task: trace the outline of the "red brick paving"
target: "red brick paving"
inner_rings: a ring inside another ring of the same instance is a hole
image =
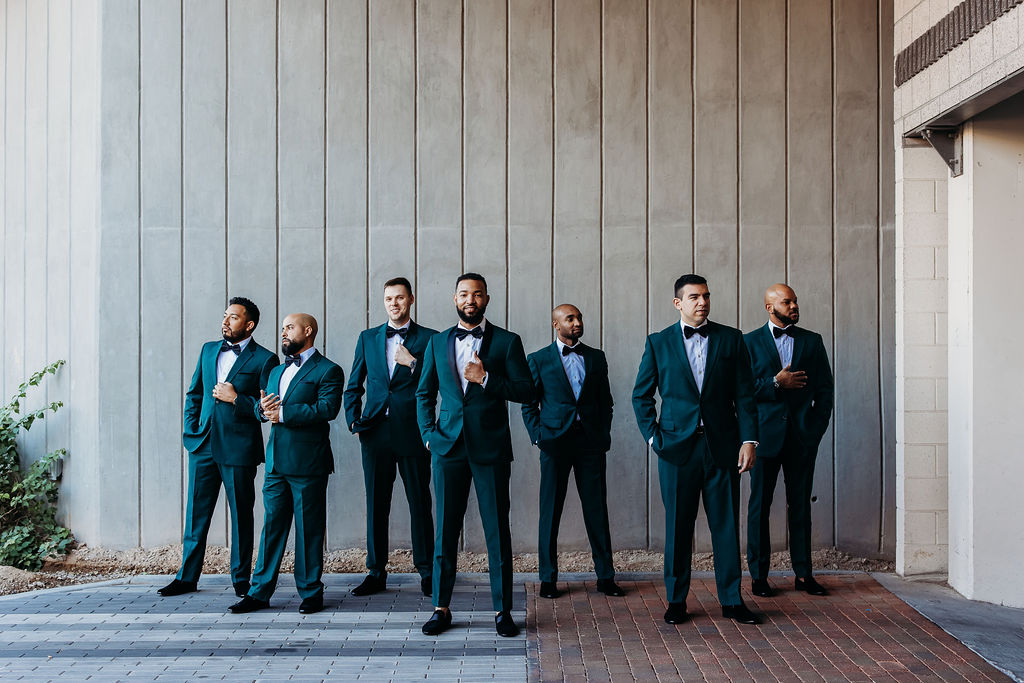
[[[628,593],[625,598],[609,598],[597,592],[593,581],[559,584],[570,592],[555,601],[538,597],[539,584],[527,584],[527,629],[529,681],[795,681],[1004,681],[1008,678],[865,574],[818,575],[817,579],[831,591],[828,597],[814,597],[792,590],[792,579],[774,578],[770,582],[780,591],[775,598],[757,598],[749,594],[749,579],[744,579],[744,599],[749,607],[766,615],[765,625],[747,626],[722,618],[712,579],[694,579],[688,601],[689,622],[675,627],[662,621],[667,605],[662,581],[618,581]]]

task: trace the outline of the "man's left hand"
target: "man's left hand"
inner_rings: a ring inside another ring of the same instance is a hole
[[[237,397],[237,393],[231,383],[222,382],[217,384],[216,384],[212,392],[214,397],[219,400],[233,404]]]
[[[469,361],[466,366],[464,372],[465,379],[472,383],[483,384],[486,374],[483,364],[477,353],[474,351],[473,356],[473,360]]]
[[[749,471],[754,465],[756,458],[756,446],[752,443],[742,443],[739,453],[738,464],[738,469],[740,474]]]

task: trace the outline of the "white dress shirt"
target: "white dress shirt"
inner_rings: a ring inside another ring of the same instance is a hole
[[[562,364],[571,385],[575,398],[578,400],[585,377],[585,364],[582,356],[578,353],[563,354],[563,349],[568,346],[556,337],[556,342]],[[577,341],[577,343],[569,348],[575,348],[581,343]]]
[[[230,350],[226,351],[221,351],[218,356],[216,369],[217,373],[217,380],[219,384],[225,382],[238,356],[239,355]],[[241,348],[243,351],[251,339],[250,336],[237,343]]]
[[[782,368],[785,368],[792,364],[794,343],[793,337],[788,334],[784,334],[776,337],[774,335],[774,329],[789,329],[792,325],[781,328],[769,320],[768,325],[769,332],[773,335],[775,345],[778,351]]]
[[[385,349],[388,368],[388,374],[389,378],[393,376],[397,365],[396,358],[397,348],[405,343],[402,336],[396,334],[390,337],[386,337],[386,349]],[[396,327],[388,320],[387,327],[398,330],[408,330],[411,323],[407,323],[401,327]]]
[[[456,337],[455,346],[456,365],[463,392],[467,391],[470,382],[465,378],[464,373],[466,365],[473,360],[474,353],[478,353],[482,344],[482,337],[478,339],[472,335],[468,335],[461,340]],[[484,332],[486,329],[486,320],[482,320],[478,327]],[[472,328],[467,326],[460,320],[458,326],[464,329],[471,330]],[[482,385],[486,386],[488,377],[486,373]]]
[[[279,383],[279,391],[278,396],[283,401],[290,386],[291,381],[298,372],[301,367],[291,364],[286,367],[282,373]],[[315,351],[315,347],[311,347],[299,354],[301,359],[301,365],[305,365],[311,356]],[[279,421],[283,423],[285,419],[284,409],[282,404],[279,411]]]
[[[683,335],[683,341],[689,364],[699,392],[702,391],[707,358],[708,340],[705,336],[698,334],[692,334],[688,339],[685,334],[683,329],[688,326],[680,320],[680,328]],[[695,328],[700,329],[708,325],[706,320],[701,324]]]

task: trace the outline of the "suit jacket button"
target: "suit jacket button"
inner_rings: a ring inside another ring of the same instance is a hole
[[[782,420],[783,418],[783,422],[784,421],[788,420],[788,415],[783,415]]]

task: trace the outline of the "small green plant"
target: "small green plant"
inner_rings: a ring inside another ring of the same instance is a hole
[[[15,440],[21,430],[29,430],[35,421],[43,419],[48,412],[53,412],[64,406],[61,401],[52,402],[41,409],[22,414],[22,400],[26,397],[28,389],[39,385],[47,374],[53,375],[66,361],[59,360],[34,373],[28,380],[20,385],[17,393],[7,404],[0,407],[0,564],[28,570],[39,570],[46,558],[67,554],[74,539],[70,531],[56,522],[56,507],[59,483],[50,471],[59,465],[66,453],[65,449],[55,450],[31,464],[27,471],[22,468]]]

